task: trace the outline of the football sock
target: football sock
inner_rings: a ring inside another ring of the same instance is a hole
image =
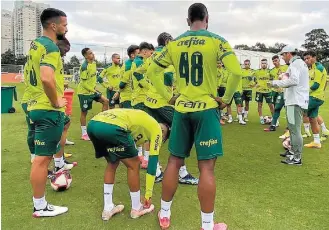
[[[44,196],[40,198],[35,198],[33,197],[34,208],[37,210],[41,210],[46,208],[47,204],[46,199],[45,201],[45,196]]]
[[[136,192],[130,192],[131,199],[132,205],[132,209],[135,210],[141,210],[139,209],[143,206],[142,205],[140,201],[140,190]]]
[[[156,173],[156,177],[159,177],[161,175],[161,171],[159,162],[158,161]]]
[[[149,160],[149,151],[146,151],[145,149],[144,154],[144,160],[147,161]]]
[[[35,158],[35,154],[31,154],[31,161]]]
[[[188,174],[188,172],[186,168],[186,165],[182,166],[181,165],[179,172],[179,176],[182,178],[186,177]]]
[[[243,122],[242,114],[239,114],[238,116],[239,122]]]
[[[320,134],[313,134],[314,139],[314,143],[318,144],[322,143],[320,141]]]
[[[202,224],[202,229],[205,230],[213,230],[214,226],[214,220],[213,222],[214,212],[210,213],[205,213],[201,212]]]
[[[167,202],[162,200],[161,198],[161,203],[160,218],[165,218],[163,217],[170,218],[171,213],[170,209],[171,207],[172,201]]]
[[[245,111],[244,113],[244,117],[247,118],[248,116],[248,112],[250,111]]]
[[[114,205],[112,200],[113,194],[113,190],[114,184],[104,184],[104,210],[109,211],[111,211],[114,207]]]
[[[310,133],[310,123],[304,123],[305,134],[306,133]]]
[[[86,135],[87,133],[87,131],[86,126],[81,126],[82,134],[82,135]]]
[[[321,126],[322,132],[326,132],[327,130],[327,129],[324,122],[321,124]]]
[[[143,155],[143,149],[140,145],[138,148],[138,155],[141,156]]]
[[[59,158],[54,158],[55,166],[55,167],[60,168],[62,168],[64,165],[65,164],[63,156]]]

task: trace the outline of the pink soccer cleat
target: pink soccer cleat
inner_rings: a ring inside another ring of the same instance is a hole
[[[148,161],[144,159],[143,158],[141,165],[142,170],[143,169],[147,169],[148,167]]]
[[[165,218],[160,218],[160,210],[158,213],[158,217],[160,228],[163,230],[168,229],[170,226],[170,218],[164,217]]]
[[[227,230],[227,225],[224,223],[217,223],[219,224],[215,224],[213,230]],[[204,228],[200,229],[203,230],[203,229]]]
[[[89,134],[86,134],[82,135],[81,139],[86,141],[90,141],[90,139],[88,135]]]

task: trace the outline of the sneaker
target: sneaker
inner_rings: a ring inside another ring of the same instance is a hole
[[[227,225],[224,223],[217,223],[219,224],[215,224],[213,230],[227,230]],[[200,229],[203,230],[203,229],[204,228]]]
[[[285,152],[280,154],[281,157],[288,157],[293,155],[293,153],[288,150]]]
[[[234,122],[233,121],[232,117],[231,119],[230,117],[227,122],[230,123]]]
[[[158,217],[160,228],[163,230],[168,229],[170,226],[170,218],[166,217],[160,218],[160,210],[158,213]]]
[[[155,178],[155,183],[158,183],[162,181],[163,179],[164,174],[162,171],[161,174]]]
[[[138,157],[141,164],[142,164],[143,160],[144,160],[144,156],[143,155],[139,155]]]
[[[242,125],[246,125],[247,123],[244,121],[242,120],[238,122],[240,123],[238,124]]]
[[[143,169],[147,169],[148,167],[148,161],[143,158],[143,160],[141,164],[141,168]]]
[[[283,139],[285,139],[289,137],[290,137],[290,133],[291,132],[287,131],[286,132],[278,138]]]
[[[264,125],[265,123],[264,119],[262,117],[260,120],[260,124]]]
[[[267,132],[276,131],[276,127],[273,125],[272,124],[269,128],[265,128],[264,131]]]
[[[293,158],[288,158],[286,159],[281,161],[281,163],[287,164],[290,165],[294,165],[301,166],[302,164],[301,158],[300,160],[297,160]]]
[[[90,139],[88,135],[89,134],[86,134],[82,135],[81,139],[86,141],[90,141]]]
[[[102,215],[102,220],[107,221],[113,216],[123,211],[124,209],[124,205],[115,205],[112,210],[108,211],[107,210],[103,210]]]
[[[301,136],[304,138],[307,138],[313,136],[308,132],[307,132]]]
[[[67,138],[65,144],[66,145],[74,145],[75,143],[71,141],[70,142]]]
[[[66,161],[68,160],[64,160],[65,163],[63,167],[62,168],[56,167],[55,168],[55,173],[57,173],[61,171],[70,170],[74,167],[77,166],[77,162],[71,162],[73,163]]]
[[[62,214],[67,212],[68,210],[68,208],[66,207],[56,206],[49,204],[47,204],[46,208],[41,210],[36,210],[34,207],[33,215],[31,215],[35,218],[44,217],[54,217]]]
[[[149,208],[145,208],[144,206],[141,206],[140,210],[136,210],[132,209],[131,212],[131,218],[136,219],[142,216],[152,212],[154,210],[154,206],[152,203]]]
[[[179,183],[183,184],[192,185],[198,185],[199,180],[198,178],[194,178],[190,173],[188,174],[183,178],[179,177]]]
[[[69,158],[73,155],[70,153],[64,153],[64,157],[67,158]]]
[[[305,146],[303,147],[311,148],[315,148],[320,149],[321,147],[321,143],[318,143],[312,142],[308,144],[303,145]]]

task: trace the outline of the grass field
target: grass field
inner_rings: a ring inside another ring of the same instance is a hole
[[[253,102],[248,125],[243,127],[236,123],[223,126],[225,156],[217,161],[216,175],[217,179],[217,193],[215,219],[228,224],[230,230],[320,230],[329,229],[329,140],[324,143],[321,150],[315,150],[305,149],[303,159],[303,167],[281,165],[279,153],[283,151],[278,136],[282,134],[285,126],[284,117],[281,118],[281,126],[277,132],[264,133],[257,116],[255,103]],[[114,203],[124,203],[126,207],[123,213],[108,222],[103,222],[100,217],[103,206],[103,174],[105,163],[104,159],[95,160],[92,144],[80,140],[81,132],[79,122],[79,110],[77,97],[75,97],[71,127],[69,131],[69,139],[75,142],[75,146],[67,147],[67,151],[74,154],[71,160],[78,161],[78,167],[72,170],[73,180],[72,187],[64,193],[56,193],[47,185],[47,201],[59,205],[66,205],[70,208],[67,214],[55,218],[39,219],[32,219],[32,200],[31,187],[29,182],[30,158],[26,141],[27,130],[24,115],[19,103],[15,101],[17,112],[13,114],[2,114],[2,163],[1,168],[2,178],[2,202],[1,213],[2,229],[45,229],[49,230],[66,229],[78,229],[82,230],[97,229],[119,229],[150,230],[159,229],[157,222],[157,212],[136,220],[130,219],[130,198],[126,178],[126,171],[124,167],[119,167],[116,183],[114,189]],[[172,207],[172,230],[193,230],[200,229],[200,218],[199,205],[196,193],[197,187],[179,185]],[[186,162],[189,170],[193,175],[198,175],[195,153],[193,148],[191,156]],[[157,210],[159,210],[161,184],[156,184],[154,194],[153,201]],[[166,143],[161,149],[160,161],[164,167],[169,154]],[[329,102],[321,107],[321,112],[329,127]],[[89,114],[89,118],[100,111],[101,106],[94,104],[93,110]],[[19,99],[23,92],[23,84],[17,84]],[[142,175],[142,193],[145,183],[143,170]],[[327,91],[327,101],[329,96]]]

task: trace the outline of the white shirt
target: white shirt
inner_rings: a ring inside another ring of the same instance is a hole
[[[309,75],[307,65],[300,57],[296,56],[290,60],[290,64],[288,70],[285,72],[289,74],[289,78],[282,80],[275,80],[271,82],[274,87],[285,88],[284,93],[285,106],[293,105],[297,105],[304,109],[308,109],[309,97]]]

